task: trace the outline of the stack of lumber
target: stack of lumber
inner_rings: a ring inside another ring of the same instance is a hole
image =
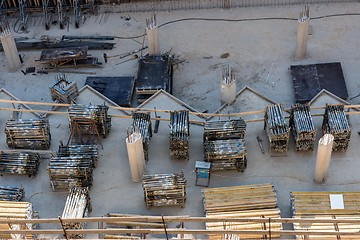
[[[38,169],[40,162],[40,156],[38,153],[28,152],[20,152],[10,151],[6,152],[1,150],[0,155],[0,170],[1,174],[3,173],[18,174],[22,175],[35,176],[38,170]]]
[[[189,159],[189,155],[188,151],[189,147],[189,111],[185,110],[181,110],[179,111],[174,111],[170,112],[170,155],[172,159]]]
[[[324,134],[328,133],[334,135],[333,151],[346,151],[349,145],[351,131],[349,123],[344,111],[344,105],[326,105],[324,117],[322,127]]]
[[[211,230],[222,230],[226,229],[233,230],[246,230],[250,231],[263,230],[273,230],[278,231],[282,229],[282,223],[272,223],[269,228],[269,222],[264,223],[248,222],[231,222],[230,218],[256,218],[280,218],[280,211],[277,207],[277,198],[272,184],[259,184],[257,185],[237,186],[233,187],[211,188],[203,189],[203,201],[205,213],[207,218],[218,217],[223,217],[227,220],[223,222],[210,222],[206,223],[206,229]],[[267,239],[270,235],[242,234],[227,234],[228,239]],[[209,239],[217,240],[220,239],[224,239],[225,236],[217,234],[210,234]],[[272,233],[271,237],[276,238],[280,236]]]
[[[152,136],[152,126],[150,114],[149,112],[146,113],[136,112],[132,114],[132,117],[133,121],[130,130],[130,134],[135,133],[133,132],[138,132],[141,134],[142,138],[143,147],[145,160],[147,161],[148,159],[148,147],[150,143],[150,140]]]
[[[313,151],[314,147],[314,143],[316,136],[316,132],[310,112],[310,108],[308,104],[294,104],[291,109],[290,122],[290,126],[295,141],[296,147],[296,151]]]
[[[314,222],[318,219],[351,219],[360,220],[360,192],[291,192],[291,206],[293,218],[309,218],[314,219]],[[305,231],[342,231],[359,233],[360,223],[294,223],[294,230]],[[316,239],[320,240],[333,239],[335,240],[340,239],[359,239],[359,235],[352,235],[343,236],[339,235],[312,235],[306,236],[297,234],[296,239]],[[338,195],[342,196],[342,200],[343,208],[338,206],[332,207],[330,199],[330,195]]]
[[[52,100],[55,101],[62,103],[70,103],[79,95],[77,86],[76,82],[69,82],[66,78],[64,74],[59,74],[56,79],[56,83],[52,86],[51,85],[50,91]]]
[[[268,137],[269,143],[269,153],[282,153],[287,152],[290,132],[285,120],[283,113],[283,106],[279,104],[271,105],[266,107],[265,112],[265,121],[264,128]]]
[[[8,120],[5,125],[6,142],[8,147],[12,148],[33,149],[37,149],[42,150],[50,148],[50,141],[51,139],[49,121],[45,118],[41,119],[30,119],[26,120],[22,119],[16,120]]]
[[[205,122],[203,138],[204,142],[204,157],[206,162],[212,162],[211,169],[214,170],[230,170],[235,169],[239,171],[244,171],[247,166],[245,140],[246,122],[240,118],[238,119],[222,121],[209,121]]]
[[[0,201],[21,201],[23,198],[25,194],[24,190],[23,188],[9,187],[4,187],[0,186]]]
[[[183,208],[185,206],[186,194],[186,179],[181,171],[178,175],[177,173],[171,174],[166,174],[144,175],[142,187],[143,186],[145,202],[147,208],[152,207],[157,207],[169,205],[179,205]]]

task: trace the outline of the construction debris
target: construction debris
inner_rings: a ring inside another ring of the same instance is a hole
[[[66,79],[65,74],[58,74],[56,78],[56,82],[52,87],[51,85],[50,91],[52,100],[55,101],[62,103],[72,103],[75,98],[79,95],[78,88],[76,82],[71,82]]]
[[[9,187],[4,187],[0,186],[0,201],[20,201],[24,198],[25,194],[25,192],[23,188]]]
[[[45,118],[41,118],[39,119],[28,119],[8,120],[5,125],[6,141],[7,145],[11,148],[34,149],[44,150],[45,149],[49,149],[50,145],[51,136],[50,131],[49,121]]]
[[[171,111],[170,114],[170,157],[173,159],[189,159],[189,155],[188,151],[189,147],[189,111],[185,110],[181,110],[179,111]]]
[[[186,193],[186,180],[183,172],[179,172],[181,173],[167,174],[143,175],[143,186],[145,202],[147,208],[153,207],[157,207],[171,205],[180,205],[181,207],[185,207]]]
[[[144,152],[144,156],[146,161],[148,161],[148,149],[152,135],[152,128],[151,117],[149,112],[143,113],[145,112],[134,112],[132,115],[133,122],[130,128],[130,133],[128,134],[131,134],[135,132],[139,132],[141,134]]]
[[[326,104],[325,112],[322,127],[324,134],[328,133],[334,136],[333,151],[346,151],[349,145],[351,130],[349,123],[344,111],[344,105],[330,105]]]
[[[0,156],[0,170],[1,174],[5,173],[14,174],[26,175],[30,177],[36,175],[40,162],[40,156],[38,153],[24,152],[17,152],[11,151],[7,152],[1,151]]]
[[[295,142],[296,147],[296,151],[313,151],[314,147],[314,144],[316,136],[316,130],[313,123],[310,111],[309,105],[301,104],[294,104],[291,109],[291,113],[289,123]]]
[[[266,107],[265,112],[265,119],[264,130],[266,130],[269,142],[269,153],[282,153],[287,152],[288,148],[289,136],[290,132],[285,120],[283,113],[283,106],[279,104],[271,105]]]

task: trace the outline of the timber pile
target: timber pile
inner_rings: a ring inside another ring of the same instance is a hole
[[[241,222],[230,222],[231,218],[280,218],[280,211],[277,207],[277,198],[272,184],[260,184],[256,185],[238,186],[233,187],[211,188],[203,189],[203,202],[206,218],[219,217],[225,217],[227,222],[206,222],[206,229],[211,230],[222,230],[226,229],[231,230],[246,230],[250,231],[255,230],[273,230],[278,231],[282,229],[282,223],[273,223],[269,227],[269,223]],[[268,239],[270,235],[240,234],[233,235],[228,234],[226,239]],[[208,236],[210,240],[224,239],[222,235],[212,234]],[[280,236],[272,233],[270,237],[277,238]]]
[[[287,152],[290,132],[285,120],[283,113],[283,106],[279,104],[274,105],[270,105],[266,107],[265,114],[265,121],[264,128],[267,134],[269,142],[269,152],[278,153],[282,153]]]
[[[349,145],[351,131],[349,123],[344,111],[344,105],[330,105],[326,104],[325,112],[322,127],[324,134],[328,133],[334,135],[333,151],[346,151]]]
[[[0,201],[21,201],[24,197],[25,193],[23,188],[9,187],[4,187],[0,186]]]
[[[179,111],[174,111],[170,112],[170,157],[173,159],[189,159],[189,155],[188,151],[189,147],[189,111],[185,110],[181,110]]]
[[[62,103],[70,103],[79,95],[77,86],[76,82],[71,82],[67,80],[64,74],[59,74],[56,79],[56,83],[52,86],[51,85],[50,91],[52,100],[55,101]]]
[[[246,151],[245,142],[246,122],[241,118],[237,119],[224,121],[209,121],[205,122],[203,138],[204,144],[204,157],[206,162],[211,162],[211,170],[228,170],[235,169],[239,171],[244,171],[247,166]]]
[[[150,140],[152,136],[152,126],[150,114],[149,112],[145,113],[136,112],[132,114],[132,117],[133,121],[130,130],[130,134],[135,133],[133,132],[138,132],[141,134],[142,138],[143,147],[145,160],[147,161],[148,159],[148,147],[150,143]]]
[[[306,104],[294,104],[291,109],[290,122],[290,126],[295,141],[296,147],[296,151],[313,151],[314,147],[314,143],[316,136],[316,132],[310,112],[310,107]]]
[[[360,220],[360,192],[291,192],[291,206],[293,218],[308,218],[315,219],[319,218],[324,219],[355,219]],[[294,227],[294,230],[307,231],[342,231],[358,233],[360,228],[360,223],[318,223],[314,224],[310,223],[293,223]],[[306,236],[297,234],[296,239],[316,239],[320,240],[333,239],[359,239],[358,235],[335,236],[325,235],[312,235]],[[344,209],[332,209],[331,205],[330,196],[331,194],[342,195]]]
[[[90,211],[91,213],[91,206],[90,201],[89,190],[88,188],[72,187],[69,192],[62,215],[61,219],[72,218],[83,218],[87,216]],[[72,222],[70,223],[64,223],[63,225],[64,229],[83,229],[83,223],[77,222]],[[75,234],[71,235],[68,235],[69,238],[75,239],[84,238],[83,234]]]
[[[30,177],[36,175],[40,162],[40,156],[38,153],[24,152],[15,152],[11,151],[7,152],[1,151],[0,154],[0,170],[1,174],[6,173],[14,174],[27,175]]]
[[[33,149],[38,149],[40,150],[49,149],[50,145],[51,136],[50,131],[49,121],[45,118],[40,119],[30,119],[26,120],[22,119],[16,120],[8,120],[5,125],[6,142],[8,147],[12,148]]]
[[[171,205],[179,205],[183,208],[185,206],[186,196],[186,179],[182,171],[178,175],[177,173],[171,174],[166,174],[144,175],[142,187],[143,186],[145,202],[147,208],[152,207],[157,207]]]

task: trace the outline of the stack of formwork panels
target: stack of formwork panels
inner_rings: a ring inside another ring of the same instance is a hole
[[[143,186],[145,202],[147,208],[152,207],[157,207],[171,205],[180,205],[181,207],[185,207],[186,193],[186,179],[182,171],[181,173],[167,174],[143,175]]]
[[[282,153],[287,152],[288,148],[289,137],[290,133],[288,125],[286,123],[283,112],[283,106],[279,104],[273,104],[275,105],[270,105],[266,107],[265,112],[265,121],[264,128],[268,137],[269,143],[269,153]]]
[[[333,151],[346,151],[349,145],[351,130],[349,123],[344,111],[344,105],[328,105],[327,103],[325,110],[322,127],[324,134],[331,134],[334,136]]]
[[[189,145],[189,111],[185,110],[181,110],[179,111],[174,111],[170,112],[170,155],[172,159],[189,159],[189,151],[188,153]]]
[[[206,230],[246,230],[250,231],[265,230],[271,229],[275,231],[279,231],[283,228],[281,223],[271,223],[271,227],[268,222],[264,223],[252,222],[231,222],[231,218],[242,218],[246,219],[253,218],[280,218],[280,211],[277,207],[277,198],[272,184],[255,184],[257,185],[237,186],[232,187],[210,188],[203,189],[203,202],[206,218],[223,217],[227,219],[222,222],[206,222]],[[270,238],[269,234],[267,233],[263,235],[253,234],[227,234],[228,239],[266,239]],[[210,234],[209,239],[213,240],[224,239],[224,236],[217,234]],[[277,238],[281,235],[275,234],[271,234],[271,238]]]
[[[313,151],[314,147],[314,144],[316,136],[316,130],[313,123],[312,117],[310,112],[310,108],[308,104],[296,104],[292,106],[291,111],[290,120],[289,120],[296,147],[296,151]]]
[[[26,175],[31,176],[35,176],[38,170],[40,162],[40,156],[38,153],[30,152],[25,152],[5,151],[1,151],[0,154],[0,170],[1,174],[5,173],[14,174]]]
[[[38,119],[26,119],[12,120],[8,120],[5,125],[6,143],[11,148],[31,149],[35,149],[42,150],[50,148],[50,142],[51,138],[49,122],[46,118],[42,118]]]
[[[358,220],[358,222],[338,223],[293,223],[294,227],[294,230],[303,231],[319,232],[332,231],[341,231],[358,233],[360,228],[360,192],[291,192],[291,203],[292,217],[296,219],[301,219],[305,218],[314,219],[314,221],[319,218],[324,219],[351,219]],[[320,235],[296,235],[296,239],[322,240],[333,239],[359,239],[359,235],[348,235],[344,236],[340,235],[328,235],[322,234]]]
[[[149,112],[143,113],[145,112],[136,112],[132,114],[132,117],[133,121],[130,130],[130,134],[135,133],[133,132],[138,132],[141,134],[142,138],[143,147],[145,160],[148,160],[148,149],[152,135],[152,128],[151,117]]]
[[[23,198],[25,194],[25,193],[23,188],[11,187],[6,187],[0,186],[0,201],[21,201]]]
[[[51,97],[53,101],[57,101],[61,103],[70,103],[79,95],[77,86],[76,82],[71,82],[67,80],[64,74],[59,74],[56,79],[56,83],[50,87],[50,89]]]
[[[208,121],[205,123],[203,136],[205,161],[211,162],[211,170],[228,170],[235,169],[239,171],[244,171],[247,166],[245,139],[246,124],[243,119],[239,118],[239,119],[216,121]]]

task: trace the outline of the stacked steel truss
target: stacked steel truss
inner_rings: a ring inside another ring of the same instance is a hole
[[[0,201],[21,201],[24,197],[25,193],[23,188],[9,187],[4,187],[0,186]]]
[[[133,132],[138,132],[141,134],[145,160],[147,161],[148,159],[148,150],[150,142],[150,140],[152,136],[152,126],[150,114],[148,111],[147,113],[141,112],[136,112],[132,114],[132,117],[133,121],[130,130],[130,134],[135,133]]]
[[[38,153],[26,152],[15,152],[11,151],[7,152],[3,151],[0,154],[0,170],[1,174],[4,173],[24,175],[31,176],[35,176],[38,170],[38,169],[40,162],[40,156]]]
[[[170,112],[170,155],[172,159],[189,159],[189,155],[188,151],[189,147],[189,111],[185,110],[181,110],[179,111],[174,111]]]

